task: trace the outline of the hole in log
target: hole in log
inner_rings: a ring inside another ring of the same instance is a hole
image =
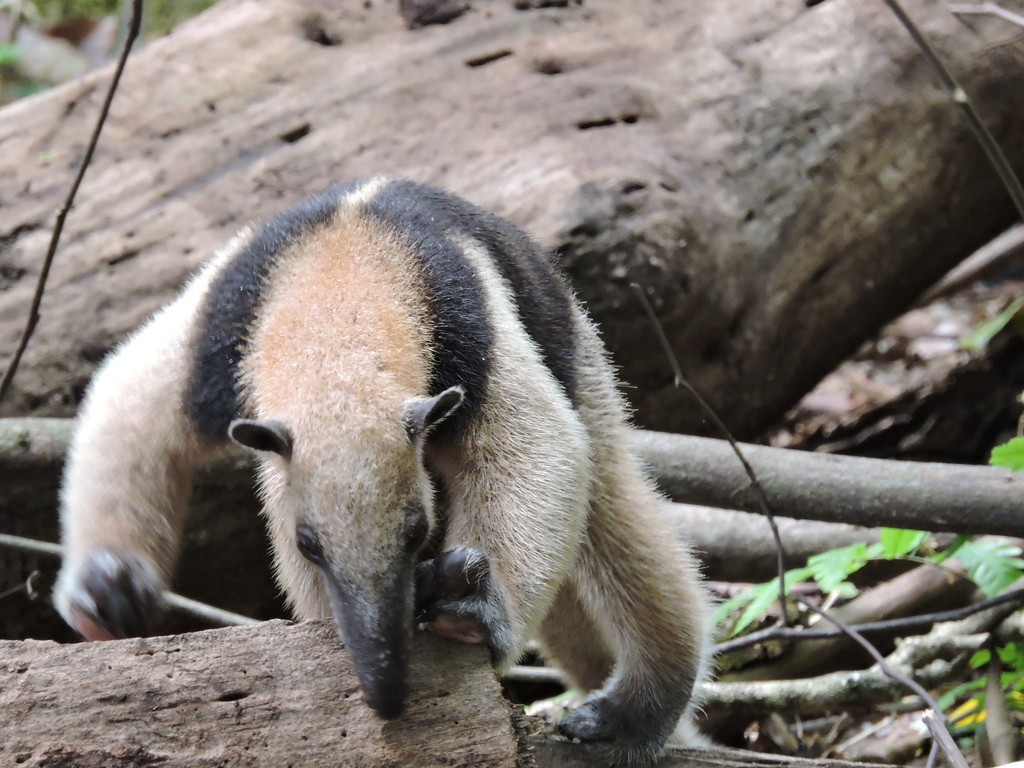
[[[322,46],[329,47],[340,45],[343,41],[340,34],[329,29],[323,16],[317,13],[311,13],[300,21],[300,28],[305,39]]]
[[[613,118],[607,117],[579,121],[576,125],[579,130],[587,130],[595,128],[606,127],[614,125],[617,121]]]
[[[533,68],[535,72],[546,75],[555,75],[563,73],[566,68],[566,63],[558,58],[550,57],[535,60],[533,63]]]
[[[494,52],[469,59],[465,61],[466,66],[473,68],[481,67],[512,55],[513,51],[509,49],[503,49]]]
[[[295,143],[308,135],[311,131],[311,124],[307,122],[295,128],[280,135],[280,139],[286,143]]]
[[[229,691],[222,694],[217,698],[217,701],[222,702],[232,702],[244,699],[250,696],[252,692],[237,690],[235,691]]]

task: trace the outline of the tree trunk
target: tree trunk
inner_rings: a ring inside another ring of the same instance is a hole
[[[506,2],[488,2],[445,26],[406,31],[393,4],[318,0],[228,0],[133,55],[99,149],[68,223],[37,332],[4,413],[68,415],[97,362],[125,333],[172,296],[186,277],[248,220],[265,217],[333,182],[381,171],[442,185],[510,218],[556,250],[601,325],[643,423],[674,431],[706,429],[697,408],[671,385],[671,372],[630,289],[631,280],[644,286],[689,377],[740,436],[753,435],[777,418],[839,361],[958,261],[1011,223],[1014,211],[955,108],[938,86],[921,54],[882,3],[828,0],[808,8],[804,0],[587,1],[562,8],[516,11]],[[12,105],[0,112],[0,345],[8,356],[20,331],[51,224],[96,115],[109,68]],[[940,3],[906,0],[906,6],[947,59],[1018,167],[1024,155],[1024,60],[1014,26],[995,19],[956,20]]]

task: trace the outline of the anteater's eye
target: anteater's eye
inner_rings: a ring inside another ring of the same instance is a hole
[[[415,552],[420,549],[427,539],[429,532],[429,522],[425,512],[421,507],[413,510],[408,514],[403,529],[403,542],[407,552]]]
[[[318,566],[323,566],[324,562],[323,550],[318,537],[314,531],[309,527],[305,525],[299,525],[296,529],[296,546],[300,553],[308,560],[312,563]]]

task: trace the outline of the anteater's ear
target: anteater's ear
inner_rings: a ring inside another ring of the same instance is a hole
[[[228,432],[230,438],[241,446],[255,450],[275,453],[287,459],[291,457],[293,440],[290,430],[281,422],[274,420],[261,422],[243,419],[237,419],[231,422]]]
[[[409,436],[415,438],[425,434],[455,411],[463,402],[465,393],[461,386],[454,386],[433,397],[415,397],[408,400],[405,407],[404,422]]]

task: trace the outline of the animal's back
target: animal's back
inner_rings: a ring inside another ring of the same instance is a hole
[[[535,344],[543,362],[571,399],[575,394],[576,321],[571,292],[550,256],[509,223],[441,190],[413,182],[377,177],[329,189],[266,223],[217,271],[199,313],[186,402],[187,413],[202,436],[223,441],[231,420],[245,414],[246,394],[244,361],[254,350],[278,360],[285,388],[303,381],[314,387],[329,386],[328,376],[340,367],[369,376],[367,365],[376,365],[385,384],[388,373],[417,358],[427,365],[426,392],[436,393],[458,385],[466,390],[466,401],[443,428],[450,433],[472,421],[488,393],[495,334],[501,332],[485,302],[478,266],[469,261],[459,240],[479,242],[512,294],[519,320]],[[278,327],[262,344],[251,344],[256,329],[271,322]]]

